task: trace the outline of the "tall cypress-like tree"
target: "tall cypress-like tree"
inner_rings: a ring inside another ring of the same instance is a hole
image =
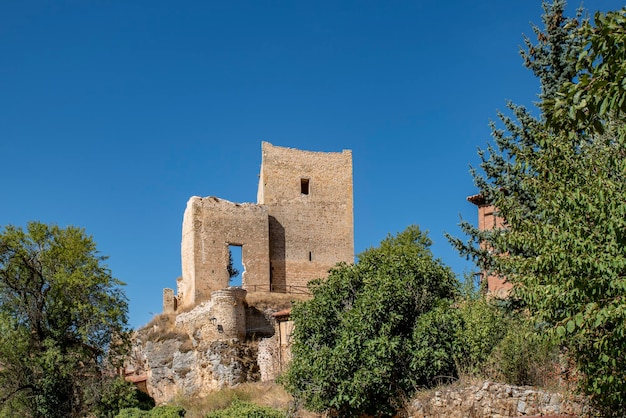
[[[471,173],[480,192],[487,202],[496,206],[500,215],[506,214],[505,219],[510,222],[514,216],[523,218],[536,216],[536,192],[523,179],[529,179],[536,175],[536,171],[531,162],[532,158],[541,147],[542,138],[545,131],[545,121],[543,116],[536,117],[525,107],[509,102],[507,106],[513,116],[508,116],[501,112],[497,114],[501,124],[491,123],[492,133],[494,143],[479,151],[482,173],[471,167]],[[582,39],[576,35],[580,22],[582,11],[574,18],[565,17],[565,1],[557,0],[552,3],[543,2],[543,28],[534,25],[532,29],[537,39],[535,44],[529,37],[524,37],[525,48],[520,51],[525,66],[539,78],[541,91],[538,98],[542,101],[553,98],[565,82],[571,82],[576,75],[576,66],[574,61],[582,47]],[[448,237],[462,254],[474,259],[482,270],[493,271],[501,253],[522,253],[528,250],[523,247],[513,248],[510,243],[502,244],[503,230],[480,231],[470,221],[463,221],[460,228],[471,238],[468,242],[452,237]]]

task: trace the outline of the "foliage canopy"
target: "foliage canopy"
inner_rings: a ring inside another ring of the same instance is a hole
[[[240,400],[236,398],[228,408],[211,412],[206,415],[206,418],[238,418],[242,417],[259,418],[283,418],[287,415],[284,411],[266,406],[260,406],[253,403]]]
[[[296,304],[291,311],[295,325],[292,363],[283,380],[288,391],[309,410],[330,412],[340,416],[358,416],[364,413],[375,416],[393,414],[407,397],[419,386],[428,384],[431,377],[453,373],[448,353],[443,350],[440,363],[431,366],[432,375],[412,373],[417,364],[412,361],[414,351],[419,350],[425,358],[437,356],[424,340],[431,337],[420,328],[419,319],[441,304],[452,300],[457,290],[457,282],[452,272],[439,261],[434,259],[429,249],[431,241],[418,227],[412,226],[397,235],[387,237],[378,248],[370,248],[358,256],[358,263],[352,265],[342,264],[331,270],[328,279],[313,281],[310,286],[314,299]]]
[[[103,262],[105,258],[98,254],[94,241],[81,229],[73,227],[62,228],[31,221],[25,229],[8,225],[0,233],[0,415],[44,417],[64,417],[83,416],[99,402],[109,365],[116,365],[126,348],[127,318],[127,303],[120,286],[121,282],[113,278]]]
[[[535,325],[554,342],[569,347],[583,376],[581,386],[605,416],[612,416],[626,409],[626,372],[622,366],[626,360],[626,169],[626,126],[623,121],[626,102],[626,10],[595,14],[594,22],[563,16],[564,1],[544,5],[544,31],[537,31],[538,45],[527,43],[526,64],[540,78],[542,90],[539,106],[542,112],[539,118],[534,118],[522,107],[511,105],[515,118],[500,116],[505,129],[492,129],[496,145],[481,153],[483,174],[474,173],[476,183],[487,202],[494,205],[505,222],[501,229],[482,232],[465,223],[463,227],[471,238],[469,243],[453,240],[462,253],[474,257],[482,269],[501,275],[514,284],[514,295],[528,310]]]

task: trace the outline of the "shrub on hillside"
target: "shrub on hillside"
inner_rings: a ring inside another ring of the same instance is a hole
[[[459,374],[481,377],[516,385],[529,385],[547,388],[554,388],[559,385],[560,358],[558,348],[544,340],[528,322],[524,315],[495,299],[488,300],[484,295],[469,292],[457,303],[461,326],[456,329],[456,345],[455,358]]]
[[[358,416],[365,413],[374,416],[393,416],[404,400],[412,395],[417,387],[426,383],[424,377],[414,373],[416,365],[411,363],[411,352],[417,350],[427,358],[449,356],[441,362],[444,369],[451,365],[451,354],[446,353],[450,337],[444,330],[438,333],[430,331],[426,325],[419,327],[420,318],[447,301],[451,303],[456,295],[458,283],[451,270],[433,256],[430,250],[431,240],[416,226],[411,226],[397,235],[387,237],[378,248],[372,248],[358,255],[359,261],[353,265],[341,264],[332,269],[327,279],[309,282],[314,299],[295,304],[291,315],[295,325],[292,349],[293,357],[291,365],[282,378],[282,382],[295,399],[297,404],[316,412],[328,412],[341,416]],[[432,314],[422,321],[438,323],[438,318]],[[437,352],[428,348],[432,338],[438,344]],[[447,369],[437,373],[448,373]]]
[[[522,320],[510,320],[506,322],[508,328],[506,334],[494,350],[486,366],[491,378],[515,385],[528,385],[544,387],[555,387],[560,385],[561,362],[558,348],[536,334],[535,330]]]
[[[149,411],[144,411],[138,408],[127,408],[120,411],[116,418],[180,418],[185,416],[186,412],[183,408],[174,406],[160,406],[156,407]]]
[[[138,408],[142,410],[151,410],[155,405],[154,400],[148,395],[138,390],[135,385],[118,377],[102,388],[99,400],[95,411],[98,417],[103,418],[111,418],[116,416],[120,410],[130,408]]]
[[[239,418],[243,417],[250,418],[284,418],[286,413],[275,408],[259,406],[249,402],[243,401],[238,399],[234,399],[231,405],[226,409],[215,411],[208,414],[205,418]]]
[[[502,309],[489,301],[483,296],[469,293],[458,304],[458,313],[460,317],[461,327],[456,329],[457,347],[455,358],[459,372],[463,374],[479,375],[483,372],[485,363],[490,358],[491,354],[507,333],[509,329],[508,324],[511,320]]]

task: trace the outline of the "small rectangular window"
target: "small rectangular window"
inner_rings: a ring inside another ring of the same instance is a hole
[[[307,178],[301,178],[301,194],[306,195],[310,194],[309,193],[309,179]]]
[[[312,261],[312,253],[310,250],[309,255],[309,261]]]

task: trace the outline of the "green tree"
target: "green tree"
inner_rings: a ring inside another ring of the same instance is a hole
[[[95,407],[91,410],[100,418],[112,418],[118,415],[121,410],[135,408],[148,411],[155,407],[155,401],[147,394],[141,391],[132,383],[126,381],[121,376],[114,379],[102,379],[97,386],[92,389],[94,396],[97,400]]]
[[[328,279],[313,281],[310,286],[314,299],[296,304],[291,313],[295,323],[292,363],[282,380],[286,388],[307,410],[326,411],[341,417],[358,416],[363,413],[375,416],[388,416],[393,414],[407,397],[419,386],[428,384],[428,376],[411,373],[417,363],[412,362],[412,352],[422,349],[423,357],[450,357],[453,353],[445,354],[446,342],[439,345],[437,354],[431,354],[422,340],[430,337],[418,326],[419,318],[441,304],[452,300],[458,289],[458,284],[452,272],[439,261],[434,259],[429,249],[431,241],[417,226],[411,226],[401,233],[384,239],[378,248],[372,248],[359,255],[357,264],[351,265],[342,264],[331,270]],[[451,361],[442,358],[439,371],[435,365],[429,364],[435,376],[448,374]]]
[[[32,221],[25,229],[7,225],[0,233],[0,415],[10,416],[57,417],[84,416],[98,401],[94,388],[101,387],[109,366],[118,365],[126,348],[127,318],[127,303],[120,286],[121,282],[113,278],[103,262],[105,258],[98,254],[94,241],[81,229],[73,227],[61,228]]]
[[[228,408],[211,412],[206,415],[206,418],[238,418],[242,417],[253,418],[283,418],[287,415],[285,412],[277,409],[265,406],[261,406],[235,398],[232,403]]]
[[[545,134],[545,121],[542,113],[537,118],[525,107],[508,102],[509,115],[501,112],[496,113],[501,123],[491,122],[493,142],[479,152],[481,172],[472,167],[470,171],[479,190],[489,204],[495,204],[501,217],[506,213],[505,220],[510,222],[512,212],[517,217],[541,222],[536,210],[538,194],[531,186],[537,170],[530,161],[542,147]],[[577,74],[575,59],[583,48],[583,41],[577,30],[580,25],[581,10],[575,19],[564,17],[565,0],[557,0],[552,3],[544,2],[543,29],[536,26],[531,27],[538,40],[534,45],[530,38],[524,37],[525,48],[520,51],[524,64],[539,79],[541,91],[539,97],[541,101],[553,100],[566,82],[571,82]],[[502,253],[520,254],[529,250],[523,246],[513,248],[511,243],[504,250],[498,244],[508,229],[508,225],[502,230],[481,231],[470,222],[464,220],[460,226],[469,238],[468,242],[452,237],[448,237],[461,253],[474,259],[481,271],[494,271]]]
[[[598,135],[603,134],[607,127],[612,128],[617,124],[623,124],[626,107],[626,7],[621,10],[594,14],[594,24],[585,21],[578,32],[579,37],[584,40],[584,47],[572,64],[576,64],[577,76],[575,81],[569,80],[564,83],[558,94],[543,103],[543,109],[547,115],[548,124],[558,130],[576,130]]]
[[[525,112],[518,112],[516,121],[504,118],[504,130],[493,130],[497,146],[482,154],[484,175],[474,174],[481,192],[505,221],[503,228],[483,234],[464,224],[471,238],[469,244],[453,240],[463,253],[475,258],[480,266],[501,275],[514,284],[514,295],[527,307],[532,321],[555,343],[567,346],[583,375],[581,386],[605,416],[620,416],[626,408],[626,372],[622,366],[626,361],[626,132],[623,116],[626,106],[625,11],[597,14],[593,22],[563,18],[560,1],[546,8],[544,19],[547,29],[538,36],[541,55],[554,55],[561,68],[569,70],[566,77],[557,77],[555,65],[544,67],[539,107],[542,113],[540,118],[528,120]],[[565,38],[554,36],[554,28],[569,33]],[[529,46],[529,54],[540,50]]]
[[[238,269],[234,267],[234,265],[231,248],[229,248],[229,258],[227,267],[227,271],[229,275],[229,280],[231,280],[235,277],[239,275],[239,273],[240,273]]]
[[[626,372],[622,367],[626,358],[626,202],[626,7],[618,11],[595,14],[594,22],[585,22],[578,32],[584,43],[584,48],[574,62],[577,67],[577,78],[563,85],[559,95],[543,104],[542,109],[547,116],[547,126],[555,139],[549,150],[536,163],[544,175],[539,184],[545,187],[552,183],[544,195],[551,206],[542,207],[543,213],[555,219],[535,233],[541,241],[536,250],[539,254],[536,264],[529,266],[529,280],[519,293],[536,307],[536,320],[552,324],[550,331],[553,339],[567,344],[583,374],[582,387],[605,416],[621,416],[626,408]],[[556,217],[556,202],[568,209],[566,213]],[[549,180],[558,175],[558,181]]]

